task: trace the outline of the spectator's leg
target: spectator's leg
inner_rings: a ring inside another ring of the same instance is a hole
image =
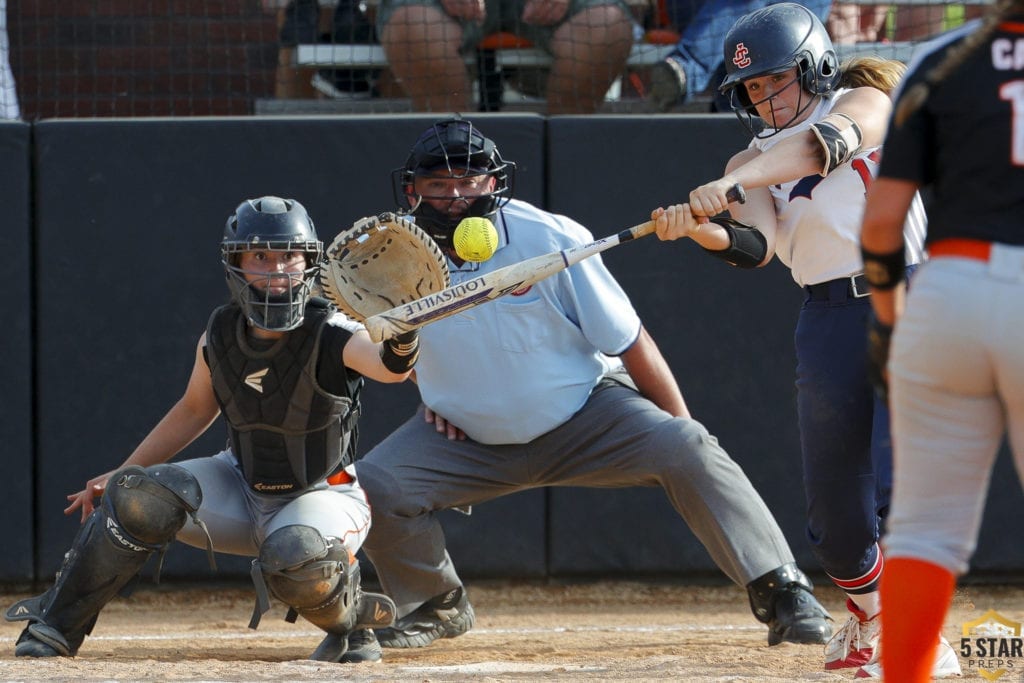
[[[410,98],[414,111],[469,111],[472,100],[472,89],[465,61],[459,51],[463,40],[462,28],[458,23],[435,6],[407,5],[396,8],[381,32],[381,40],[392,72]]]
[[[826,25],[833,43],[839,45],[853,44],[860,41],[861,5],[847,2],[836,2],[832,6]]]
[[[906,41],[921,40],[941,33],[944,29],[944,24],[946,5],[940,4],[936,5],[898,5],[896,13],[896,24],[894,40],[899,41]]]
[[[312,71],[308,68],[296,68],[293,64],[296,45],[315,43],[322,33],[321,26],[324,21],[330,21],[330,15],[322,16],[316,0],[292,0],[278,13],[278,22],[280,34],[280,45],[278,53],[278,62],[275,77],[275,97],[287,99],[298,98],[315,98],[317,94],[311,83]]]
[[[548,114],[592,113],[596,110],[613,82],[623,74],[633,41],[631,20],[625,11],[617,5],[604,5],[584,9],[570,18],[555,31],[550,45],[553,61],[547,87]]]
[[[854,44],[860,42],[875,42],[884,39],[883,33],[888,11],[888,5],[865,5],[848,2],[833,3],[826,25],[834,44]]]
[[[365,44],[369,45],[378,43],[374,26],[365,9],[366,5],[358,0],[337,0],[332,13],[333,17],[329,31],[330,42],[334,44]],[[340,92],[348,94],[361,93],[372,93],[379,71],[372,69],[342,69],[321,70],[321,75],[327,77]]]

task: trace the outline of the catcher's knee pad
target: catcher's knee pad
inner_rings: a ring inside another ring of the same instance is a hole
[[[161,546],[171,541],[184,525],[187,517],[198,509],[202,500],[200,485],[190,471],[175,465],[163,464],[145,468],[130,466],[111,475],[104,498],[109,500],[115,517],[127,534],[143,544],[150,546]]]
[[[338,538],[326,538],[315,528],[304,525],[290,525],[277,530],[268,536],[260,548],[259,558],[253,561],[252,577],[257,589],[257,609],[249,626],[254,628],[270,604],[265,598],[267,591],[317,626],[330,631],[345,622],[355,602],[359,584],[358,564]]]

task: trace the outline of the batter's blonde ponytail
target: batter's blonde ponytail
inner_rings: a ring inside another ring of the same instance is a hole
[[[837,87],[842,88],[872,87],[891,95],[893,91],[899,83],[906,69],[906,65],[898,60],[888,59],[870,55],[865,55],[852,58],[843,63],[840,69],[841,76]]]

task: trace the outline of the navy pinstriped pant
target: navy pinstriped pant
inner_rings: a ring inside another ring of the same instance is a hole
[[[810,287],[799,316],[796,332],[798,413],[807,508],[807,533],[813,551],[825,571],[841,587],[852,594],[875,591],[881,567],[877,545],[881,522],[887,513],[892,482],[892,464],[888,409],[876,396],[867,378],[866,332],[871,298],[855,296],[847,278]]]

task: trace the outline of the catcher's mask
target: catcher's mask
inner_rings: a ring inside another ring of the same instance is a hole
[[[318,238],[312,221],[303,206],[295,200],[269,196],[243,201],[227,221],[221,246],[221,255],[228,286],[234,299],[254,326],[271,331],[288,331],[302,324],[306,304],[320,267],[323,253],[323,244]],[[258,250],[305,253],[306,267],[302,272],[290,273],[245,271],[239,267],[241,253]],[[280,289],[283,282],[287,286],[282,293],[274,293],[272,289]]]
[[[724,56],[726,75],[719,89],[729,99],[731,107],[743,124],[757,137],[769,137],[786,128],[816,101],[814,96],[826,96],[834,90],[840,77],[838,58],[829,35],[817,16],[804,6],[788,2],[768,6],[743,16],[734,23],[724,40]],[[743,83],[747,79],[785,72],[797,67],[797,77],[793,87],[801,87],[801,94],[809,94],[806,102],[800,101],[792,120],[780,129],[773,120],[765,120],[766,129],[753,119],[759,117],[754,106],[778,96],[778,91],[764,100],[752,102]]]
[[[438,121],[421,135],[414,145],[404,166],[392,171],[392,183],[395,200],[416,218],[416,224],[425,231],[443,248],[451,248],[453,233],[461,219],[468,216],[485,217],[494,221],[499,208],[511,199],[515,167],[514,163],[503,160],[494,142],[485,136],[470,122],[460,118],[454,118]],[[427,175],[446,175],[451,177],[482,176],[494,177],[495,181],[493,189],[472,199],[415,195],[413,189],[416,177]],[[433,207],[424,199],[436,199],[467,202],[467,210],[452,216]]]

